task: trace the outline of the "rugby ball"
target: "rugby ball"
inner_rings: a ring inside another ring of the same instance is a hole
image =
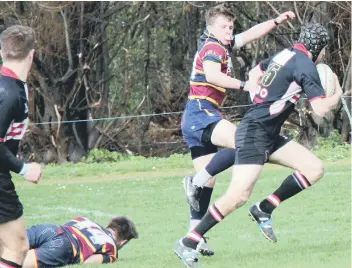
[[[323,88],[325,91],[326,96],[328,97],[333,95],[335,91],[335,77],[333,72],[329,66],[325,64],[321,63],[319,64],[316,65],[316,66]]]

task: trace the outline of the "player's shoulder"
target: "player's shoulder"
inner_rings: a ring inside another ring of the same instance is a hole
[[[281,66],[285,66],[290,67],[295,61],[296,56],[296,52],[286,48],[282,50],[273,55],[270,59],[271,59],[270,62],[273,62],[280,65]]]
[[[21,87],[22,84],[23,86],[23,82],[22,81],[9,76],[3,75],[0,74],[0,82],[1,84],[10,85],[14,86]]]
[[[20,92],[21,88],[20,87],[14,79],[8,78],[0,75],[0,100],[3,101],[9,102],[18,100],[20,96]]]
[[[12,78],[13,77],[4,76],[0,74],[0,91],[3,92],[7,92],[9,96],[19,95],[21,90],[23,86],[23,82],[22,82],[19,80]]]
[[[199,52],[210,50],[213,50],[219,52],[224,52],[226,51],[226,47],[217,40],[218,39],[212,38],[211,37],[206,39],[202,42],[202,43],[200,47]]]
[[[295,58],[296,68],[300,68],[303,72],[305,69],[305,68],[309,68],[316,69],[315,63],[305,54],[301,52],[296,52],[295,54]]]

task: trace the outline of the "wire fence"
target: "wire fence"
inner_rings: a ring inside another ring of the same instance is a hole
[[[172,112],[152,113],[148,114],[130,115],[118,116],[114,117],[92,118],[88,119],[70,120],[56,121],[44,122],[30,123],[30,125],[38,125],[59,124],[77,123],[88,122],[105,121],[110,120],[119,120],[135,118],[141,118],[150,117],[161,116],[172,115],[181,114],[184,112],[182,111],[170,111]],[[346,103],[345,98],[351,98],[352,96],[342,96],[342,104],[350,120],[350,122],[352,122],[351,118],[351,114]],[[239,105],[220,107],[220,109],[226,109],[243,108],[253,106],[253,104],[246,104],[242,105]],[[306,98],[302,98],[299,100],[306,100]]]

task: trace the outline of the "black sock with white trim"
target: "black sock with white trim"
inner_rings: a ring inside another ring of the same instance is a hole
[[[198,244],[203,238],[204,234],[207,232],[223,219],[224,217],[216,207],[213,203],[209,208],[207,212],[203,218],[200,222],[194,229],[193,231],[189,233],[183,238],[182,242],[184,246],[189,247],[195,250]]]
[[[270,195],[260,203],[259,207],[263,212],[271,214],[276,207],[282,202],[287,199],[297,194],[307,188],[311,185],[307,179],[304,175],[297,171],[291,175],[286,178],[278,189],[274,193]]]

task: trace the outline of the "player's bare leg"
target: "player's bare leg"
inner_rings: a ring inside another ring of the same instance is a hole
[[[227,120],[223,119],[216,125],[212,133],[211,140],[212,143],[217,146],[228,148],[235,148],[235,140],[236,126],[232,123]]]
[[[248,199],[263,167],[262,165],[238,165],[233,167],[232,180],[227,192],[218,200],[214,204],[210,206],[206,214],[198,225],[182,239],[177,242],[174,248],[175,253],[181,258],[188,267],[195,267],[194,263],[198,265],[198,247],[203,243],[205,234],[225,217],[235,210],[243,205]]]
[[[319,179],[323,177],[324,173],[324,163],[310,151],[306,148],[295,141],[291,141],[276,151],[269,157],[269,162],[281,165],[297,170],[305,176],[309,180],[310,184],[315,184]]]
[[[224,217],[228,215],[238,208],[245,204],[249,198],[252,192],[254,186],[262,170],[263,166],[261,165],[256,165],[249,164],[245,165],[234,165],[232,173],[232,179],[227,191],[221,198],[216,201],[214,205],[218,210]]]
[[[4,266],[7,267],[21,267],[27,252],[29,249],[29,243],[27,238],[25,225],[23,217],[17,219],[0,225],[0,243],[2,246],[2,253],[0,261],[0,267]]]
[[[274,210],[280,203],[304,190],[319,180],[323,176],[324,172],[323,162],[303,146],[293,141],[291,141],[280,148],[271,155],[269,159],[270,162],[285,166],[293,169],[295,172],[286,178],[278,189],[261,202],[254,205],[249,209],[249,213],[258,224],[262,233],[269,241],[276,242],[277,240],[272,228],[272,219],[271,215]]]

